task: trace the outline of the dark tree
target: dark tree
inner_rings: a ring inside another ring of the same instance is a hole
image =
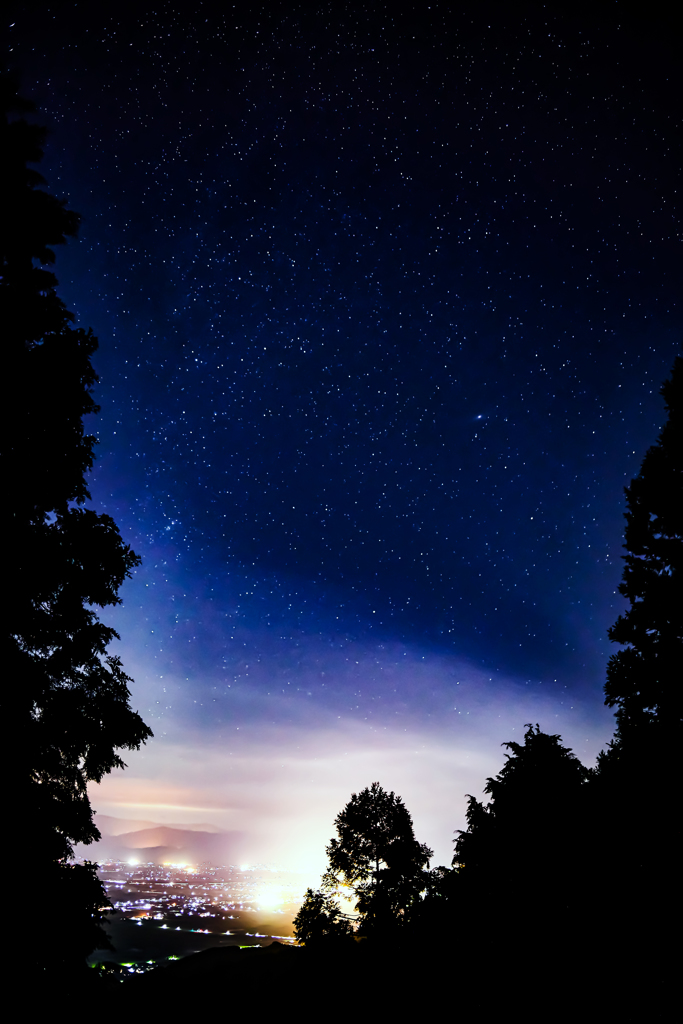
[[[376,782],[358,794],[352,794],[351,800],[335,819],[337,838],[332,839],[326,850],[329,866],[324,885],[331,889],[341,884],[352,891],[360,917],[361,934],[386,933],[407,919],[411,907],[421,896],[427,885],[427,866],[433,852],[415,839],[411,817],[400,797],[386,791]]]
[[[53,246],[76,234],[79,217],[42,189],[43,178],[27,165],[40,161],[46,131],[22,118],[33,106],[18,96],[14,80],[2,78],[2,120],[0,124],[0,260],[0,317],[4,331],[5,387],[2,457],[5,498],[3,513],[5,607],[2,651],[6,682],[5,722],[13,741],[11,786],[20,819],[25,919],[59,931],[54,953],[64,959],[83,956],[102,940],[96,924],[107,902],[93,866],[70,865],[74,842],[89,843],[99,838],[85,786],[124,764],[118,751],[138,748],[152,733],[130,706],[129,679],[116,656],[107,651],[117,632],[100,622],[95,609],[119,603],[118,589],[140,560],[123,541],[113,520],[84,506],[89,496],[84,475],[93,465],[95,439],[84,431],[83,416],[98,411],[91,394],[97,379],[90,360],[98,342],[91,332],[73,326],[73,318],[56,294],[56,278],[47,267],[54,262]],[[45,906],[60,908],[54,925],[45,924]]]
[[[609,631],[609,638],[625,648],[612,655],[608,664],[605,691],[606,705],[617,708],[617,746],[676,745],[680,742],[683,719],[683,599],[681,574],[683,570],[683,358],[679,356],[675,361],[671,377],[661,389],[668,413],[668,419],[656,443],[646,453],[639,473],[625,490],[627,503],[625,538],[625,566],[619,590],[631,605]]]
[[[592,830],[600,848],[604,875],[617,895],[608,912],[626,937],[640,931],[664,935],[666,921],[680,909],[679,858],[682,838],[680,820],[674,804],[681,787],[681,750],[683,707],[683,602],[681,591],[683,560],[683,359],[679,356],[661,390],[669,416],[657,441],[646,453],[639,473],[626,489],[625,565],[620,591],[630,604],[609,631],[609,638],[623,647],[609,659],[604,703],[616,709],[617,732],[613,741],[599,757],[596,775]]]
[[[456,842],[454,865],[481,910],[487,905],[488,912],[503,915],[522,911],[524,907],[533,904],[539,921],[570,905],[575,893],[574,881],[580,868],[578,837],[581,832],[585,790],[590,774],[568,747],[563,746],[559,735],[547,734],[527,724],[523,744],[512,741],[503,745],[509,750],[505,765],[497,776],[488,779],[484,791],[492,797],[486,805],[468,796],[467,831],[461,831]]]
[[[294,920],[294,934],[300,944],[310,947],[320,945],[323,941],[327,946],[331,941],[346,939],[352,935],[352,924],[342,912],[334,894],[315,891],[309,888],[306,892],[304,901]]]

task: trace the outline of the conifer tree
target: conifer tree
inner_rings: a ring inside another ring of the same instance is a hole
[[[675,803],[681,782],[680,746],[683,720],[683,602],[681,595],[683,562],[683,359],[679,356],[661,390],[669,416],[656,442],[646,453],[639,473],[625,490],[627,500],[624,569],[620,591],[630,604],[609,631],[609,638],[623,647],[609,659],[604,703],[616,709],[617,734],[599,758],[595,776],[592,830],[600,854],[598,870],[609,877],[616,896],[607,913],[627,937],[640,931],[663,935],[662,923],[680,907],[679,861],[681,826]]]
[[[605,689],[605,704],[616,709],[617,729],[616,748],[628,756],[644,747],[674,748],[680,740],[683,720],[683,596],[682,589],[683,555],[683,358],[678,356],[670,378],[663,385],[661,390],[669,416],[656,443],[646,453],[639,473],[625,490],[627,502],[625,541],[625,566],[619,591],[629,602],[630,607],[609,630],[610,639],[624,647],[609,659]]]
[[[454,861],[466,884],[488,892],[499,910],[505,905],[518,909],[532,898],[536,906],[541,902],[555,902],[557,893],[568,894],[567,877],[576,875],[576,836],[583,806],[583,795],[589,772],[557,735],[547,734],[529,724],[526,728],[523,744],[514,741],[503,744],[509,751],[505,764],[497,776],[488,779],[484,791],[492,797],[487,805],[470,796],[467,814],[467,830],[461,831],[456,842]]]
[[[58,934],[55,953],[64,960],[76,960],[104,941],[97,925],[107,901],[93,866],[70,864],[74,842],[89,843],[98,838],[86,787],[123,763],[119,750],[138,748],[152,733],[130,706],[129,680],[118,657],[107,650],[118,634],[99,620],[95,608],[120,603],[118,589],[140,559],[122,540],[113,519],[84,506],[89,497],[85,475],[93,464],[95,439],[84,431],[83,416],[98,411],[91,393],[97,379],[90,360],[98,344],[91,331],[77,327],[56,292],[52,247],[77,234],[78,217],[41,187],[45,180],[28,165],[40,161],[46,130],[21,118],[34,108],[17,94],[17,82],[7,76],[1,80],[0,159],[0,318],[4,333],[5,400],[3,404],[2,462],[5,491],[3,518],[5,605],[2,651],[6,682],[5,722],[13,741],[10,790],[16,802],[21,831],[22,919],[32,928],[45,917],[45,907],[58,907]]]

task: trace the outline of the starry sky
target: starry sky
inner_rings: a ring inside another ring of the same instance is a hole
[[[59,295],[98,336],[98,460],[90,482],[94,507],[111,514],[144,563],[123,589],[124,605],[102,615],[122,633],[117,649],[134,680],[132,702],[155,731],[155,739],[91,794],[98,810],[127,817],[214,822],[252,835],[253,856],[317,868],[336,813],[353,791],[375,780],[403,795],[419,834],[445,863],[466,802],[502,764],[501,741],[518,737],[529,720],[562,735],[588,765],[613,733],[613,717],[601,702],[610,626],[619,612],[624,490],[664,421],[660,388],[681,345],[679,175],[681,70],[671,24],[654,6],[646,23],[630,5],[452,4],[268,3],[60,3],[11,4],[5,55],[51,133],[41,169],[51,190],[83,215],[80,237],[58,253]]]

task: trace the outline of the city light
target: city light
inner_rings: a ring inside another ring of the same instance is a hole
[[[282,891],[278,888],[268,887],[260,891],[257,897],[258,906],[262,909],[269,910],[273,910],[279,907],[283,901],[282,898]]]
[[[114,937],[116,947],[129,957],[133,951],[147,954],[135,970],[141,970],[152,950],[163,949],[166,960],[170,951],[166,946],[158,947],[162,930],[168,938],[163,941],[177,941],[175,952],[187,953],[187,935],[202,936],[209,946],[218,944],[257,945],[274,941],[293,941],[293,920],[302,902],[305,886],[311,882],[305,875],[282,871],[272,865],[211,866],[182,863],[147,864],[131,857],[131,861],[114,861],[100,865],[98,872],[110,900],[117,913],[111,924],[118,932]],[[125,927],[135,926],[136,938],[126,939]]]

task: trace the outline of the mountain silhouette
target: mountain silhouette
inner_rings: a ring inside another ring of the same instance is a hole
[[[246,839],[246,833],[239,831],[221,831],[216,826],[182,825],[166,825],[145,821],[138,822],[99,814],[95,820],[102,834],[101,840],[88,846],[79,844],[75,850],[76,856],[96,861],[117,860],[125,861],[134,860],[159,864],[168,863],[193,863],[208,862],[218,865],[234,863],[243,858]]]

